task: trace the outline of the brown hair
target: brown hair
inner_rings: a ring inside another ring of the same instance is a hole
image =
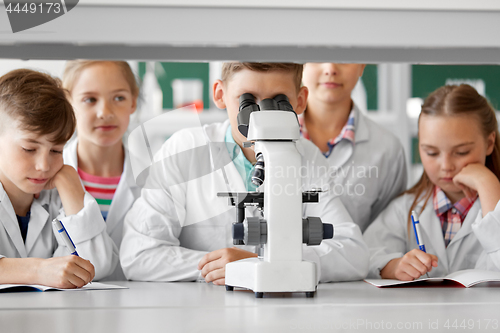
[[[226,82],[230,80],[234,74],[244,69],[259,72],[268,72],[279,71],[293,74],[295,83],[297,90],[299,90],[301,86],[303,69],[303,65],[295,63],[263,63],[241,62],[225,62],[222,66],[221,81]]]
[[[0,77],[0,112],[9,116],[13,119],[21,121],[21,129],[35,132],[40,135],[52,135],[51,141],[56,144],[62,144],[68,141],[72,136],[76,126],[76,121],[72,106],[67,100],[60,80],[47,74],[27,69],[16,69]]]
[[[480,126],[482,133],[485,138],[489,136],[494,131],[496,135],[493,152],[486,157],[485,165],[489,169],[500,179],[500,138],[496,116],[493,108],[486,99],[482,96],[472,87],[466,84],[458,85],[449,85],[439,88],[429,95],[422,105],[422,111],[419,117],[419,122],[422,114],[433,116],[453,116],[464,115],[476,118]],[[408,213],[408,226],[410,226],[411,220],[411,212],[416,207],[417,203],[423,200],[424,203],[423,210],[433,192],[433,184],[424,170],[420,180],[411,188],[403,193],[415,194],[415,198]]]
[[[92,60],[71,60],[66,63],[65,68],[62,79],[64,88],[71,94],[71,92],[82,70],[92,65],[104,63],[112,63],[116,65],[121,71],[130,88],[132,94],[134,98],[138,98],[139,94],[139,88],[135,77],[129,65],[126,61],[114,61]]]

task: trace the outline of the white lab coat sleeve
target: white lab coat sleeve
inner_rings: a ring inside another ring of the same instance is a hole
[[[408,237],[406,224],[408,219],[407,214],[406,204],[408,197],[404,195],[392,201],[389,205],[366,230],[363,237],[370,251],[370,265],[368,278],[381,278],[380,272],[387,264],[390,260],[402,257],[406,253]]]
[[[480,210],[476,219],[471,226],[473,231],[483,248],[484,252],[480,258],[475,268],[479,269],[495,271],[500,271],[500,244],[499,240],[500,236],[500,201],[496,206],[494,210],[486,214],[486,216],[482,217],[482,211]]]
[[[198,263],[207,252],[189,249],[181,246],[179,239],[186,214],[186,182],[181,171],[174,159],[159,155],[154,158],[158,161],[151,166],[148,178],[139,198],[125,217],[123,238],[120,250],[120,260],[125,275],[129,280],[152,281],[193,281],[199,279],[201,275],[197,268]],[[167,149],[169,142],[167,141],[162,149]]]
[[[399,148],[395,156],[391,159],[393,162],[391,170],[383,174],[386,176],[382,179],[379,179],[382,185],[381,190],[376,201],[374,201],[371,208],[370,221],[374,221],[379,214],[386,208],[391,201],[406,190],[407,184],[407,173],[405,153],[403,147],[399,144]]]
[[[94,280],[98,280],[104,278],[112,273],[118,263],[118,250],[115,244],[106,232],[106,225],[96,201],[89,193],[85,192],[84,201],[84,206],[77,214],[66,216],[59,197],[55,191],[54,196],[57,203],[55,208],[58,212],[57,218],[61,220],[76,247],[79,256],[90,261],[94,265],[95,271],[95,276]],[[70,254],[69,250],[64,244],[56,229],[53,226],[53,230],[56,236],[58,246],[54,253],[54,256],[64,256]]]
[[[329,223],[334,225],[334,235],[333,239],[323,240],[321,244],[317,246],[310,246],[304,245],[303,250],[303,259],[316,263],[319,282],[326,282],[359,280],[365,278],[368,270],[368,249],[363,239],[359,227],[355,224],[339,198],[334,196],[329,192],[320,194],[320,203],[310,203],[306,204],[305,215],[310,216],[320,217],[323,223]]]

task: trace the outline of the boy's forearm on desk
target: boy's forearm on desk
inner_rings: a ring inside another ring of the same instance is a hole
[[[14,283],[19,284],[37,284],[38,280],[37,274],[37,270],[40,260],[44,260],[39,258],[7,258],[3,257],[5,258],[0,258],[0,284],[10,284]]]

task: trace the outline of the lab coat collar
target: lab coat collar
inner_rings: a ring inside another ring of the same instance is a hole
[[[422,213],[423,202],[417,203],[416,212],[422,212],[419,217],[420,219],[420,224],[424,232],[423,237],[427,250],[431,250],[430,246],[432,243],[432,249],[440,259],[439,265],[446,269],[446,274],[448,274],[449,258],[453,258],[452,254],[456,246],[460,246],[461,240],[472,232],[472,224],[480,211],[480,200],[477,200],[470,209],[460,229],[448,245],[448,247],[445,246],[441,225],[432,204],[432,196]]]
[[[468,235],[472,232],[472,224],[475,220],[481,208],[479,199],[477,199],[472,206],[466,216],[463,222],[461,227],[457,233],[453,238],[448,245],[447,249],[451,249],[455,245],[460,243],[460,240]]]
[[[27,252],[22,237],[16,217],[16,215],[10,199],[4,189],[2,184],[0,182],[0,219],[12,242],[16,248],[21,258],[27,258]],[[29,232],[30,225],[28,228],[28,234]]]
[[[353,103],[353,109],[355,113],[355,144],[358,144],[360,142],[366,141],[370,139],[370,131],[367,123],[368,121],[367,116],[363,114],[354,102]]]
[[[355,113],[355,140],[354,144],[347,140],[342,140],[336,144],[328,158],[330,165],[334,168],[340,168],[350,159],[354,152],[355,147],[353,146],[359,144],[370,139],[370,130],[368,122],[369,121],[363,113],[362,113],[353,101],[353,110]]]
[[[25,245],[27,253],[29,254],[35,243],[37,239],[40,235],[44,227],[49,220],[49,207],[50,199],[51,191],[44,191],[41,193],[39,198],[34,200],[31,206],[31,217],[29,223],[26,241]]]
[[[2,223],[18,252],[21,258],[26,258],[34,245],[41,232],[48,220],[49,216],[48,210],[50,197],[50,191],[43,191],[38,199],[35,199],[32,204],[30,209],[31,213],[31,217],[29,222],[26,243],[24,243],[21,234],[14,209],[10,200],[1,183],[0,184],[0,214]]]
[[[224,178],[229,191],[234,192],[246,192],[246,188],[242,178],[231,159],[227,150],[225,143],[225,135],[230,124],[228,119],[224,122],[207,125],[203,127],[205,137],[210,148],[210,154],[212,171],[217,173],[219,169],[225,174]]]
[[[217,123],[203,126],[203,133],[205,137],[210,153],[211,170],[213,172],[219,169],[223,166],[228,164],[231,160],[225,144],[225,134],[229,126],[229,119],[223,123]]]
[[[127,149],[124,149],[125,153],[123,172],[121,177],[109,210],[108,216],[106,220],[107,230],[109,235],[118,226],[119,222],[123,220],[125,215],[131,207],[135,200],[133,192],[138,186],[135,181],[129,159],[129,154]]]
[[[227,129],[230,125],[229,120],[227,120],[221,123],[214,123],[206,125],[203,126],[203,132],[208,143],[216,142],[217,143],[224,143],[225,141],[225,136]]]

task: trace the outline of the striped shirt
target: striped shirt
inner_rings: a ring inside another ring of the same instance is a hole
[[[119,183],[121,176],[113,177],[105,177],[95,176],[87,173],[78,168],[78,173],[82,181],[86,191],[93,196],[96,200],[98,204],[102,214],[104,220],[106,220],[114,195]]]
[[[328,158],[336,144],[342,140],[346,140],[350,142],[354,145],[355,143],[355,112],[353,108],[350,113],[347,122],[342,129],[338,136],[330,139],[327,143],[329,150],[323,153],[326,158]],[[301,135],[306,139],[310,140],[309,134],[305,125],[304,113],[298,115]]]
[[[460,229],[469,211],[476,200],[478,195],[474,198],[469,198],[465,197],[461,199],[454,204],[453,205],[444,192],[437,186],[435,186],[433,197],[433,204],[436,214],[440,219],[446,248],[453,238]]]

